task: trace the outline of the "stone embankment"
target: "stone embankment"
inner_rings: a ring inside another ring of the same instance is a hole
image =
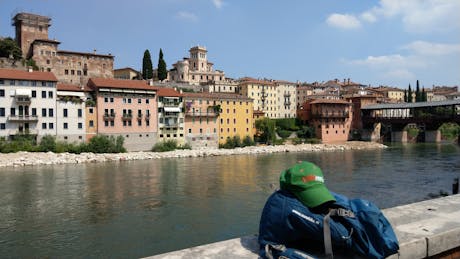
[[[185,150],[178,150],[167,152],[136,152],[109,154],[81,153],[81,154],[42,152],[21,152],[4,154],[0,154],[0,167],[15,166],[45,165],[77,163],[86,163],[103,162],[118,161],[167,158],[196,157],[216,156],[227,155],[250,154],[281,153],[279,152],[317,152],[340,151],[352,150],[375,149],[382,149],[387,147],[382,144],[371,142],[365,142],[353,141],[337,144],[311,144],[289,145],[265,146],[253,146],[241,148],[229,149],[211,149]]]

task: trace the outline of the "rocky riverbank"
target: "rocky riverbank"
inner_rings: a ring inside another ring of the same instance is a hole
[[[283,152],[320,152],[341,151],[352,150],[375,149],[382,149],[387,147],[382,144],[371,142],[364,142],[352,141],[338,144],[311,144],[289,145],[265,146],[253,146],[241,148],[229,149],[211,149],[189,150],[179,150],[167,152],[137,152],[110,154],[83,153],[79,154],[61,153],[56,153],[48,152],[44,153],[36,152],[21,152],[4,154],[0,154],[0,167],[17,166],[48,165],[58,164],[85,163],[132,160],[151,159],[193,157],[218,156],[225,155],[252,154],[276,153]]]

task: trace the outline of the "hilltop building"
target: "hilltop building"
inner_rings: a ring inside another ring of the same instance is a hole
[[[97,54],[95,49],[92,53],[58,50],[59,41],[49,38],[48,33],[52,18],[35,14],[25,13],[18,13],[12,19],[12,25],[15,26],[16,40],[21,48],[24,58],[28,59],[32,58],[42,72],[53,72],[60,82],[69,84],[86,85],[89,78],[113,78],[113,67],[114,57],[110,54]]]
[[[213,63],[209,62],[207,58],[207,51],[205,47],[200,46],[196,46],[189,49],[190,57],[185,58],[181,61],[176,62],[173,66],[174,68],[169,71],[168,76],[169,81],[184,83],[195,84],[193,85],[205,84],[211,81],[217,82],[225,80],[225,72],[218,70],[214,70]]]

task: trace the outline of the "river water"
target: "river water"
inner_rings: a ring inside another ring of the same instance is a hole
[[[301,160],[307,160],[315,163],[322,168],[330,190],[352,197],[361,197],[372,201],[382,209],[427,199],[430,193],[437,194],[441,191],[451,193],[453,179],[460,176],[460,146],[453,144],[411,144],[407,145],[395,145],[383,150],[310,153],[293,153],[148,160],[90,164],[0,168],[0,257],[47,258],[136,258],[257,233],[260,213],[266,199],[278,185],[279,172]]]

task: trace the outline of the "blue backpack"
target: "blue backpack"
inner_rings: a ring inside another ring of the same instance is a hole
[[[267,201],[263,209],[259,229],[259,234],[260,256],[264,258],[314,258],[313,254],[326,254],[329,258],[333,255],[332,250],[347,254],[363,256],[367,258],[384,258],[390,255],[397,253],[399,248],[398,241],[390,224],[380,210],[371,202],[361,199],[349,199],[342,195],[332,193],[336,200],[328,214],[320,214],[314,213],[300,202],[293,194],[284,190],[279,190],[272,194]]]

